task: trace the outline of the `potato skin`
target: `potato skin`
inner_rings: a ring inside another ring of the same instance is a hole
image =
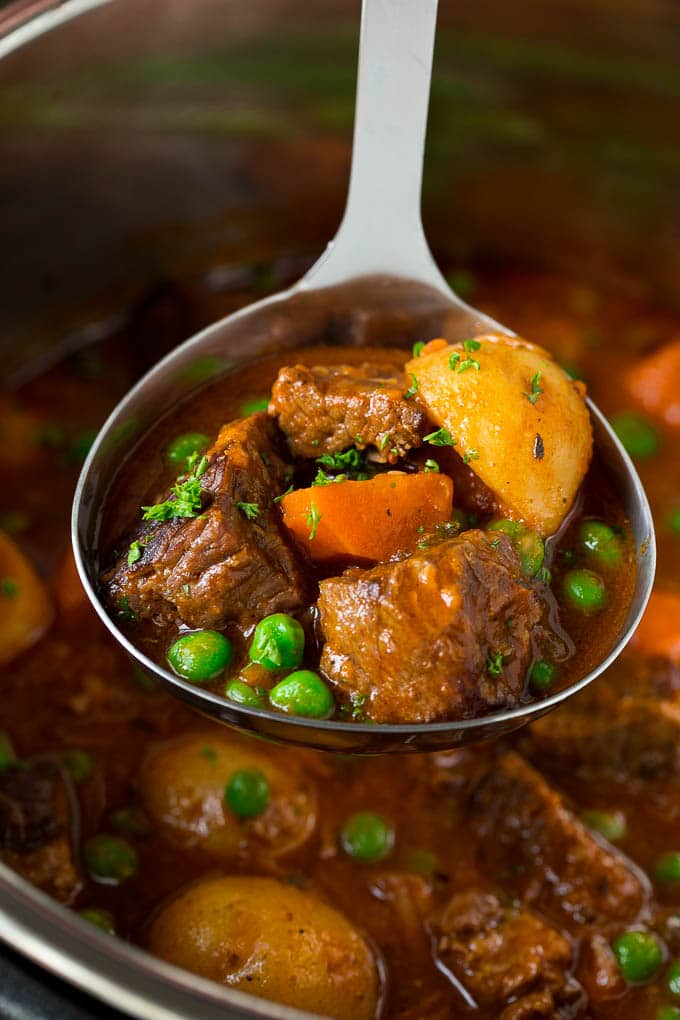
[[[220,983],[271,1000],[341,1020],[375,1020],[380,999],[380,978],[375,958],[362,936],[342,914],[311,894],[271,878],[234,876],[205,878],[185,889],[155,917],[150,927],[148,944],[152,953],[173,964]]]
[[[405,366],[418,380],[418,397],[433,421],[449,430],[461,456],[473,450],[469,465],[495,495],[502,514],[525,523],[545,536],[555,533],[571,507],[589,465],[592,452],[592,430],[583,383],[572,381],[545,350],[520,338],[489,334],[474,338],[479,348],[468,352],[461,343],[425,351]],[[473,364],[460,371],[467,357],[480,365],[478,371]],[[460,356],[452,369],[449,362],[453,354]],[[538,379],[532,394],[532,377]]]
[[[304,776],[300,767],[291,764],[289,758],[285,768],[279,764],[276,749],[259,749],[254,743],[224,734],[210,731],[186,734],[157,745],[148,754],[142,765],[139,780],[143,803],[152,820],[174,844],[184,848],[199,848],[216,861],[227,862],[245,856],[265,862],[276,858],[302,845],[315,829],[317,814],[317,795],[314,783]],[[258,769],[266,776],[270,790],[269,804],[260,816],[247,820],[234,816],[224,800],[225,787],[231,775],[239,769]]]

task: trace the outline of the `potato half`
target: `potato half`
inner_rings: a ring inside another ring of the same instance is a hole
[[[592,431],[583,383],[571,380],[547,351],[520,338],[489,334],[455,344],[432,343],[405,366],[417,380],[417,396],[433,421],[448,432],[459,454],[496,496],[503,514],[524,522],[545,536],[555,533],[570,508],[589,465],[592,452]],[[448,434],[434,440],[447,442]]]

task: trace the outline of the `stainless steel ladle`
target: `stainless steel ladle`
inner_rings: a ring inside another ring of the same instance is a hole
[[[100,514],[113,478],[127,454],[157,419],[197,388],[197,375],[218,374],[261,354],[317,342],[370,343],[388,323],[390,339],[413,340],[444,334],[453,339],[489,331],[512,332],[455,297],[434,262],[423,231],[420,213],[421,177],[438,0],[364,0],[363,6],[352,167],[346,212],[334,241],[301,281],[290,289],[244,309],[207,328],[177,348],[146,375],[118,405],[101,430],[85,464],[75,495],[72,522],[74,552],[81,578],[91,602],[114,637],[140,665],[158,677],[168,691],[204,713],[227,724],[277,740],[336,751],[366,753],[447,748],[504,734],[551,710],[592,681],[618,656],[639,621],[652,588],[655,564],[654,530],[649,505],[634,467],[601,412],[590,402],[598,458],[611,474],[631,524],[637,552],[637,577],[632,603],[615,641],[599,664],[577,682],[540,701],[474,719],[411,725],[376,725],[302,718],[242,707],[183,680],[146,657],[122,634],[98,597]]]

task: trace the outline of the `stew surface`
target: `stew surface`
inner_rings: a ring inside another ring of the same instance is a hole
[[[210,725],[162,693],[123,656],[98,622],[78,585],[69,550],[68,523],[73,487],[93,430],[142,369],[140,336],[154,336],[151,361],[188,331],[175,294],[161,293],[148,302],[123,334],[70,357],[2,401],[0,454],[5,478],[0,552],[2,699],[0,710],[0,844],[5,862],[82,916],[189,969],[259,994],[338,1017],[451,1020],[472,1015],[483,1018],[575,1017],[676,1020],[680,1006],[680,518],[680,320],[653,304],[642,285],[597,293],[569,279],[531,273],[479,278],[474,300],[544,346],[582,377],[635,458],[656,515],[660,555],[656,591],[632,647],[586,692],[509,741],[445,754],[366,760],[280,748]],[[226,294],[221,313],[249,298]]]

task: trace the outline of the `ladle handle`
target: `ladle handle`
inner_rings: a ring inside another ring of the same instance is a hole
[[[422,171],[438,0],[363,0],[352,162],[348,198],[344,216],[337,235],[302,283],[315,288],[333,285],[356,276],[385,273],[415,279],[446,289],[446,285],[433,261],[423,231],[420,210]]]

